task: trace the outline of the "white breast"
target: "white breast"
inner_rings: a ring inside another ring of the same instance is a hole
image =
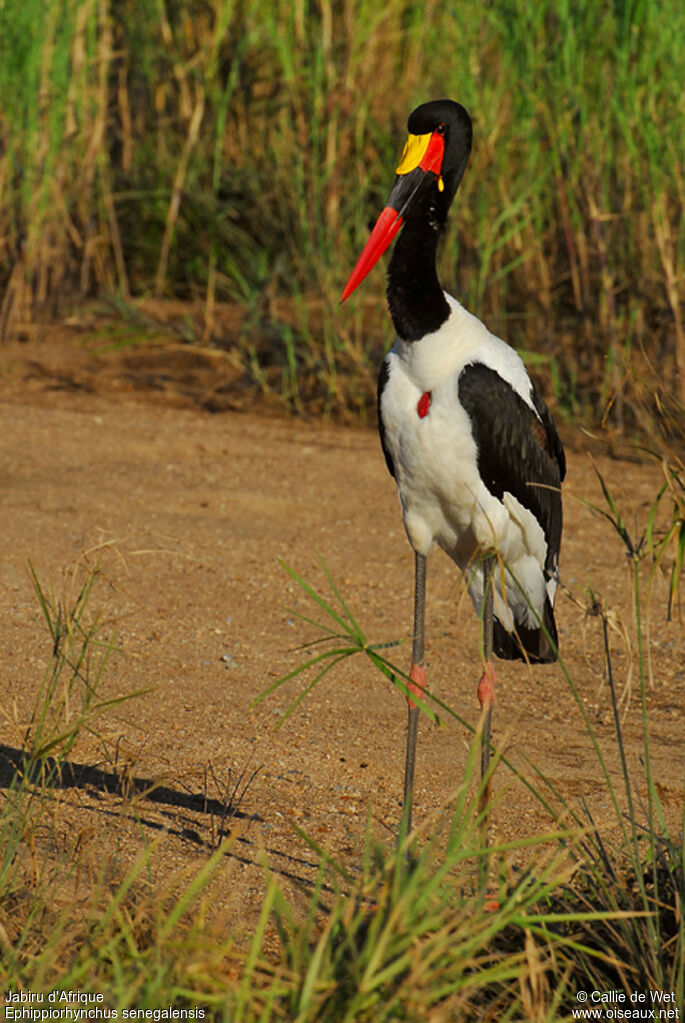
[[[541,568],[544,563],[546,544],[543,532],[533,515],[506,492],[501,502],[488,491],[478,473],[477,452],[469,417],[458,399],[458,377],[463,368],[471,362],[481,361],[497,371],[535,412],[530,396],[531,385],[523,363],[515,351],[488,331],[485,326],[448,295],[451,315],[439,330],[415,343],[397,341],[387,358],[389,375],[380,401],[385,441],[393,462],[405,527],[412,547],[422,555],[436,542],[465,571],[479,548],[497,550],[508,566],[517,566],[535,591],[544,586]],[[428,414],[422,419],[417,410],[420,397],[428,391],[432,395]],[[478,603],[478,590],[472,588],[473,599]],[[530,594],[537,606],[538,594]]]
[[[444,293],[450,308],[450,317],[438,330],[421,338],[420,342],[405,342],[398,338],[390,354],[401,361],[409,378],[423,393],[451,380],[456,381],[461,370],[470,362],[481,362],[493,369],[509,384],[531,409],[535,410],[530,396],[531,384],[524,364],[514,349],[490,332],[480,320],[465,309],[458,301],[448,294]]]

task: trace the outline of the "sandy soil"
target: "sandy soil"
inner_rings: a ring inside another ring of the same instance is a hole
[[[125,860],[146,840],[163,837],[153,861],[159,878],[208,855],[224,826],[235,831],[226,880],[216,899],[235,921],[252,921],[263,891],[263,855],[283,879],[312,879],[317,859],[293,828],[295,824],[349,864],[361,857],[368,812],[378,833],[390,839],[398,823],[406,715],[404,699],[361,658],[328,675],[279,731],[281,716],[304,684],[297,678],[253,709],[254,696],[305,659],[316,632],[293,613],[321,616],[277,561],[282,557],[314,586],[329,594],[319,553],[371,641],[406,640],[411,623],[412,556],[403,533],[394,485],[387,474],[375,431],[231,410],[230,367],[208,354],[159,349],[99,353],[75,335],[57,334],[0,349],[0,461],[3,540],[0,651],[3,667],[0,782],[5,789],[52,649],[27,570],[29,558],[45,588],[73,597],[84,564],[101,566],[91,604],[102,612],[105,634],[118,637],[102,686],[105,696],[148,690],[100,719],[98,736],[84,736],[73,753],[74,770],[65,777],[49,842],[112,850]],[[570,449],[561,568],[566,588],[557,605],[561,649],[608,758],[616,766],[614,733],[603,667],[600,621],[585,614],[589,586],[611,609],[616,676],[623,688],[631,663],[635,675],[624,732],[630,764],[640,778],[641,733],[628,562],[611,527],[582,503],[603,501],[579,430],[561,430]],[[520,767],[527,755],[576,807],[584,796],[598,821],[612,819],[605,783],[561,669],[499,662],[494,738]],[[657,580],[651,604],[649,705],[655,770],[666,812],[677,821],[682,799],[685,636],[680,622],[665,622],[666,583]],[[477,624],[455,568],[437,551],[429,560],[428,684],[470,722],[476,724]],[[469,744],[466,730],[446,719],[441,726],[421,722],[415,817],[424,822],[440,811],[460,777]],[[632,528],[642,526],[661,478],[658,466],[611,460],[600,453],[595,458]],[[533,833],[548,824],[536,803],[500,767],[494,789],[507,794],[495,818],[503,839]],[[225,400],[220,415],[207,411],[220,379]],[[232,791],[243,794],[237,816],[224,820]],[[409,663],[407,643],[388,652],[401,666]],[[123,795],[115,779],[130,780]]]

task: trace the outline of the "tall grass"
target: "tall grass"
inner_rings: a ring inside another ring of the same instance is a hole
[[[87,293],[196,299],[203,311],[196,333],[239,352],[246,370],[290,402],[364,410],[372,396],[375,360],[390,335],[379,272],[343,312],[337,298],[364,237],[387,194],[409,111],[416,102],[445,93],[461,100],[475,117],[475,146],[443,249],[440,267],[444,284],[517,346],[532,351],[564,407],[634,423],[625,395],[652,402],[646,383],[657,387],[662,401],[685,394],[685,339],[682,310],[685,233],[682,222],[684,114],[680,70],[685,58],[685,12],[677,0],[615,4],[463,3],[456,8],[425,0],[295,2],[218,0],[206,4],[81,0],[65,7],[40,0],[5,0],[0,9],[0,281],[6,286],[0,321],[1,336],[27,329],[39,310],[55,310]],[[238,302],[246,309],[240,332],[225,326],[217,302]]]

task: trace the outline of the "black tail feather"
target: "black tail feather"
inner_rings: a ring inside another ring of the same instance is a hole
[[[498,657],[509,660],[529,660],[534,663],[554,663],[557,659],[557,650],[558,642],[556,625],[552,606],[546,598],[542,619],[546,632],[540,627],[529,628],[518,624],[515,633],[508,632],[495,616],[494,623],[493,650]]]

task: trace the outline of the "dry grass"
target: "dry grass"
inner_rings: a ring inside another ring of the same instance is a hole
[[[37,317],[59,313],[86,294],[116,295],[127,304],[143,294],[203,301],[204,316],[196,339],[234,349],[246,374],[291,405],[363,413],[372,401],[374,366],[389,334],[380,273],[349,309],[338,311],[337,296],[362,240],[389,187],[408,112],[416,101],[444,93],[460,98],[475,116],[475,147],[440,261],[443,282],[502,335],[527,353],[560,407],[630,430],[662,408],[672,412],[685,393],[685,339],[682,304],[685,234],[680,213],[685,199],[681,142],[685,130],[679,67],[685,54],[685,14],[677,2],[616,8],[585,2],[567,10],[520,1],[491,10],[469,5],[456,13],[429,0],[307,5],[275,3],[141,4],[82,0],[65,11],[11,0],[0,11],[0,86],[6,99],[0,117],[0,281],[6,286],[0,314],[0,338],[30,330]],[[228,334],[216,314],[218,301],[245,308],[242,330]]]

